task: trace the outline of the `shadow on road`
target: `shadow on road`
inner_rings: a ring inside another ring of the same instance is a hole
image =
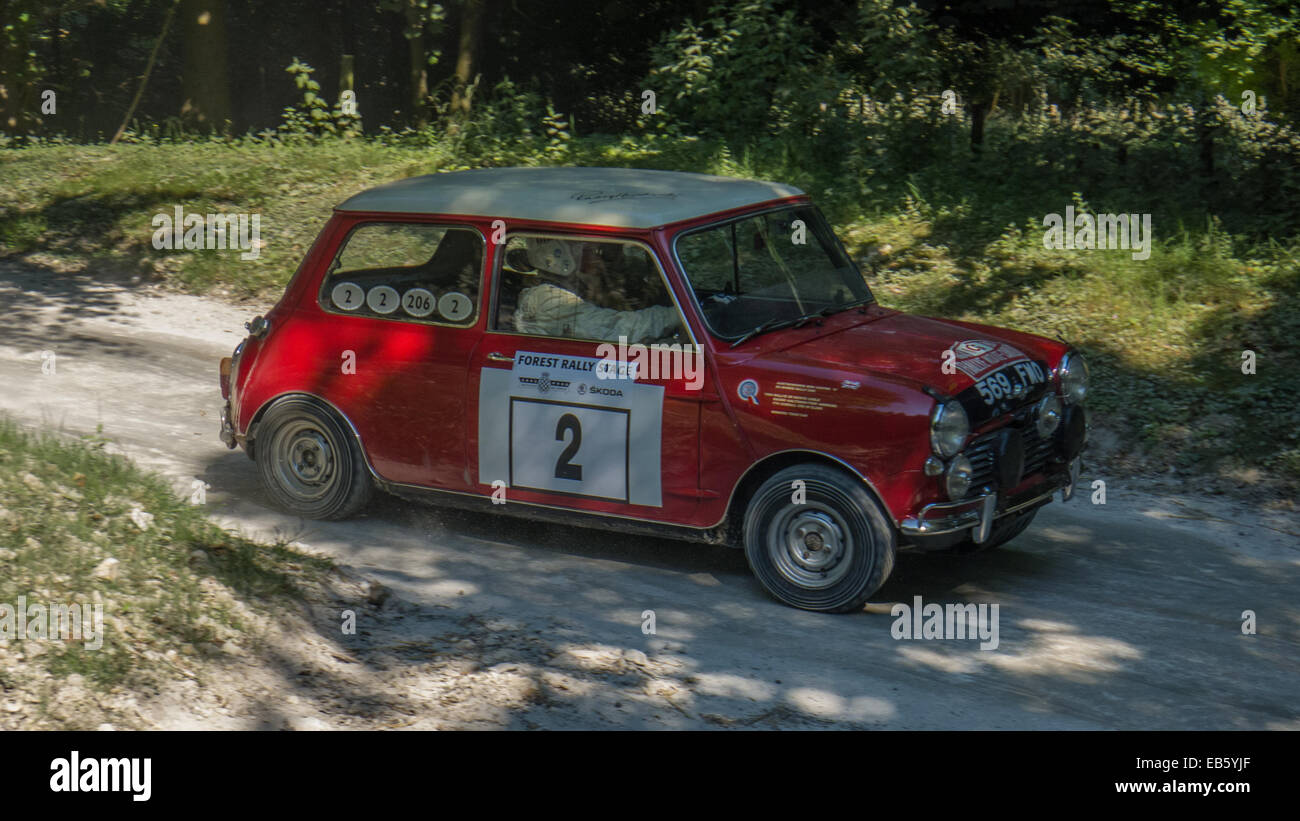
[[[1294,726],[1299,633],[1291,596],[1300,575],[1295,566],[1253,565],[1208,544],[1171,541],[1159,524],[1094,522],[1046,516],[1012,545],[974,557],[902,552],[894,575],[863,614],[831,616],[796,611],[769,600],[749,574],[741,551],[412,504],[381,495],[360,520],[303,524],[302,541],[374,576],[417,605],[399,621],[361,636],[340,636],[336,618],[321,618],[317,633],[381,678],[401,669],[470,683],[504,669],[531,679],[527,703],[500,707],[492,721],[505,726],[925,727],[1226,728],[1254,729]],[[924,603],[993,603],[999,607],[998,648],[981,651],[979,640],[894,639],[892,606],[920,596]],[[236,508],[262,504],[252,465],[240,452],[211,462],[204,478],[230,493]],[[410,717],[414,726],[433,713],[449,721],[456,710],[384,691],[361,700]],[[1282,618],[1283,627],[1244,637],[1238,614],[1251,605]],[[656,634],[642,633],[643,612],[655,611]],[[306,698],[329,681],[303,682]]]

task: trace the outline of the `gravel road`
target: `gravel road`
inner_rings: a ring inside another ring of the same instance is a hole
[[[573,665],[610,669],[610,676],[494,716],[494,726],[593,727],[816,727],[928,729],[1300,729],[1300,522],[1220,498],[1154,493],[1139,480],[1090,475],[1107,481],[1106,504],[1092,504],[1087,493],[1047,506],[1027,533],[1001,550],[975,557],[903,553],[889,582],[862,614],[831,616],[796,611],[770,601],[750,576],[739,551],[423,507],[383,497],[360,519],[337,523],[306,522],[266,508],[251,461],[217,440],[217,364],[243,336],[243,322],[268,306],[238,306],[55,270],[37,261],[0,264],[0,409],[27,427],[102,434],[140,464],[166,474],[186,496],[194,478],[208,482],[207,503],[217,521],[257,537],[286,536],[380,581],[411,607],[483,624],[510,624],[503,648],[523,636]],[[994,602],[999,608],[998,648],[981,651],[978,641],[894,639],[891,606],[917,597],[928,603]],[[410,618],[410,639],[439,628],[429,619]],[[1254,610],[1258,632],[1243,634],[1242,616]],[[642,613],[655,611],[655,634],[642,633]],[[43,351],[55,353],[55,373],[42,373]]]

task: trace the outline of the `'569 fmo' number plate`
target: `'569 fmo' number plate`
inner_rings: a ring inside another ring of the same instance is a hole
[[[1046,381],[1046,374],[1041,366],[1032,361],[1023,361],[1008,366],[976,382],[975,387],[986,405],[992,405],[1005,399],[1025,396],[1034,387]]]

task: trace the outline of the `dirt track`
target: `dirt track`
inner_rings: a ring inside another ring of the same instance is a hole
[[[1300,522],[1220,500],[1146,493],[1133,482],[1106,476],[1107,505],[1092,505],[1087,495],[1043,509],[1033,527],[1010,546],[981,557],[901,554],[892,579],[863,614],[837,617],[795,611],[770,601],[749,574],[739,551],[425,508],[383,497],[362,519],[338,523],[303,522],[264,507],[251,461],[217,441],[217,362],[243,337],[242,323],[260,310],[108,283],[25,264],[0,264],[0,409],[27,426],[104,435],[139,463],[172,477],[180,494],[197,478],[209,483],[208,504],[217,520],[254,535],[284,534],[379,581],[398,594],[383,628],[389,646],[474,649],[473,663],[431,666],[407,651],[391,651],[377,670],[373,655],[346,663],[376,687],[396,676],[441,706],[436,718],[374,698],[368,726],[647,727],[871,727],[901,729],[1193,729],[1300,729]],[[283,689],[284,714],[272,721],[231,695],[224,710],[174,702],[153,708],[148,724],[168,727],[359,726],[288,669],[259,683],[264,690]],[[926,602],[993,602],[1000,606],[1000,647],[982,652],[975,641],[903,641],[892,639],[890,606],[918,595]],[[315,613],[320,632],[311,639],[349,654],[331,613]],[[1242,611],[1257,613],[1258,635],[1242,635]],[[641,613],[655,610],[657,634],[643,635]],[[56,374],[42,374],[42,350],[57,354]]]

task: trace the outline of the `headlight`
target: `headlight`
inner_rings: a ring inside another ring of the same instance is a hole
[[[951,458],[960,451],[970,430],[967,415],[959,402],[952,401],[936,406],[931,418],[931,440],[932,448],[936,454],[945,459]]]
[[[1087,395],[1089,377],[1087,365],[1083,357],[1076,352],[1070,352],[1063,357],[1058,368],[1061,390],[1067,402],[1074,404],[1082,403]]]
[[[965,496],[970,487],[973,470],[972,462],[964,455],[958,455],[950,462],[945,478],[945,488],[950,500],[959,500]]]
[[[1036,407],[1036,425],[1039,436],[1044,439],[1048,438],[1058,429],[1062,416],[1062,404],[1058,396],[1053,393],[1049,393],[1040,400]]]

